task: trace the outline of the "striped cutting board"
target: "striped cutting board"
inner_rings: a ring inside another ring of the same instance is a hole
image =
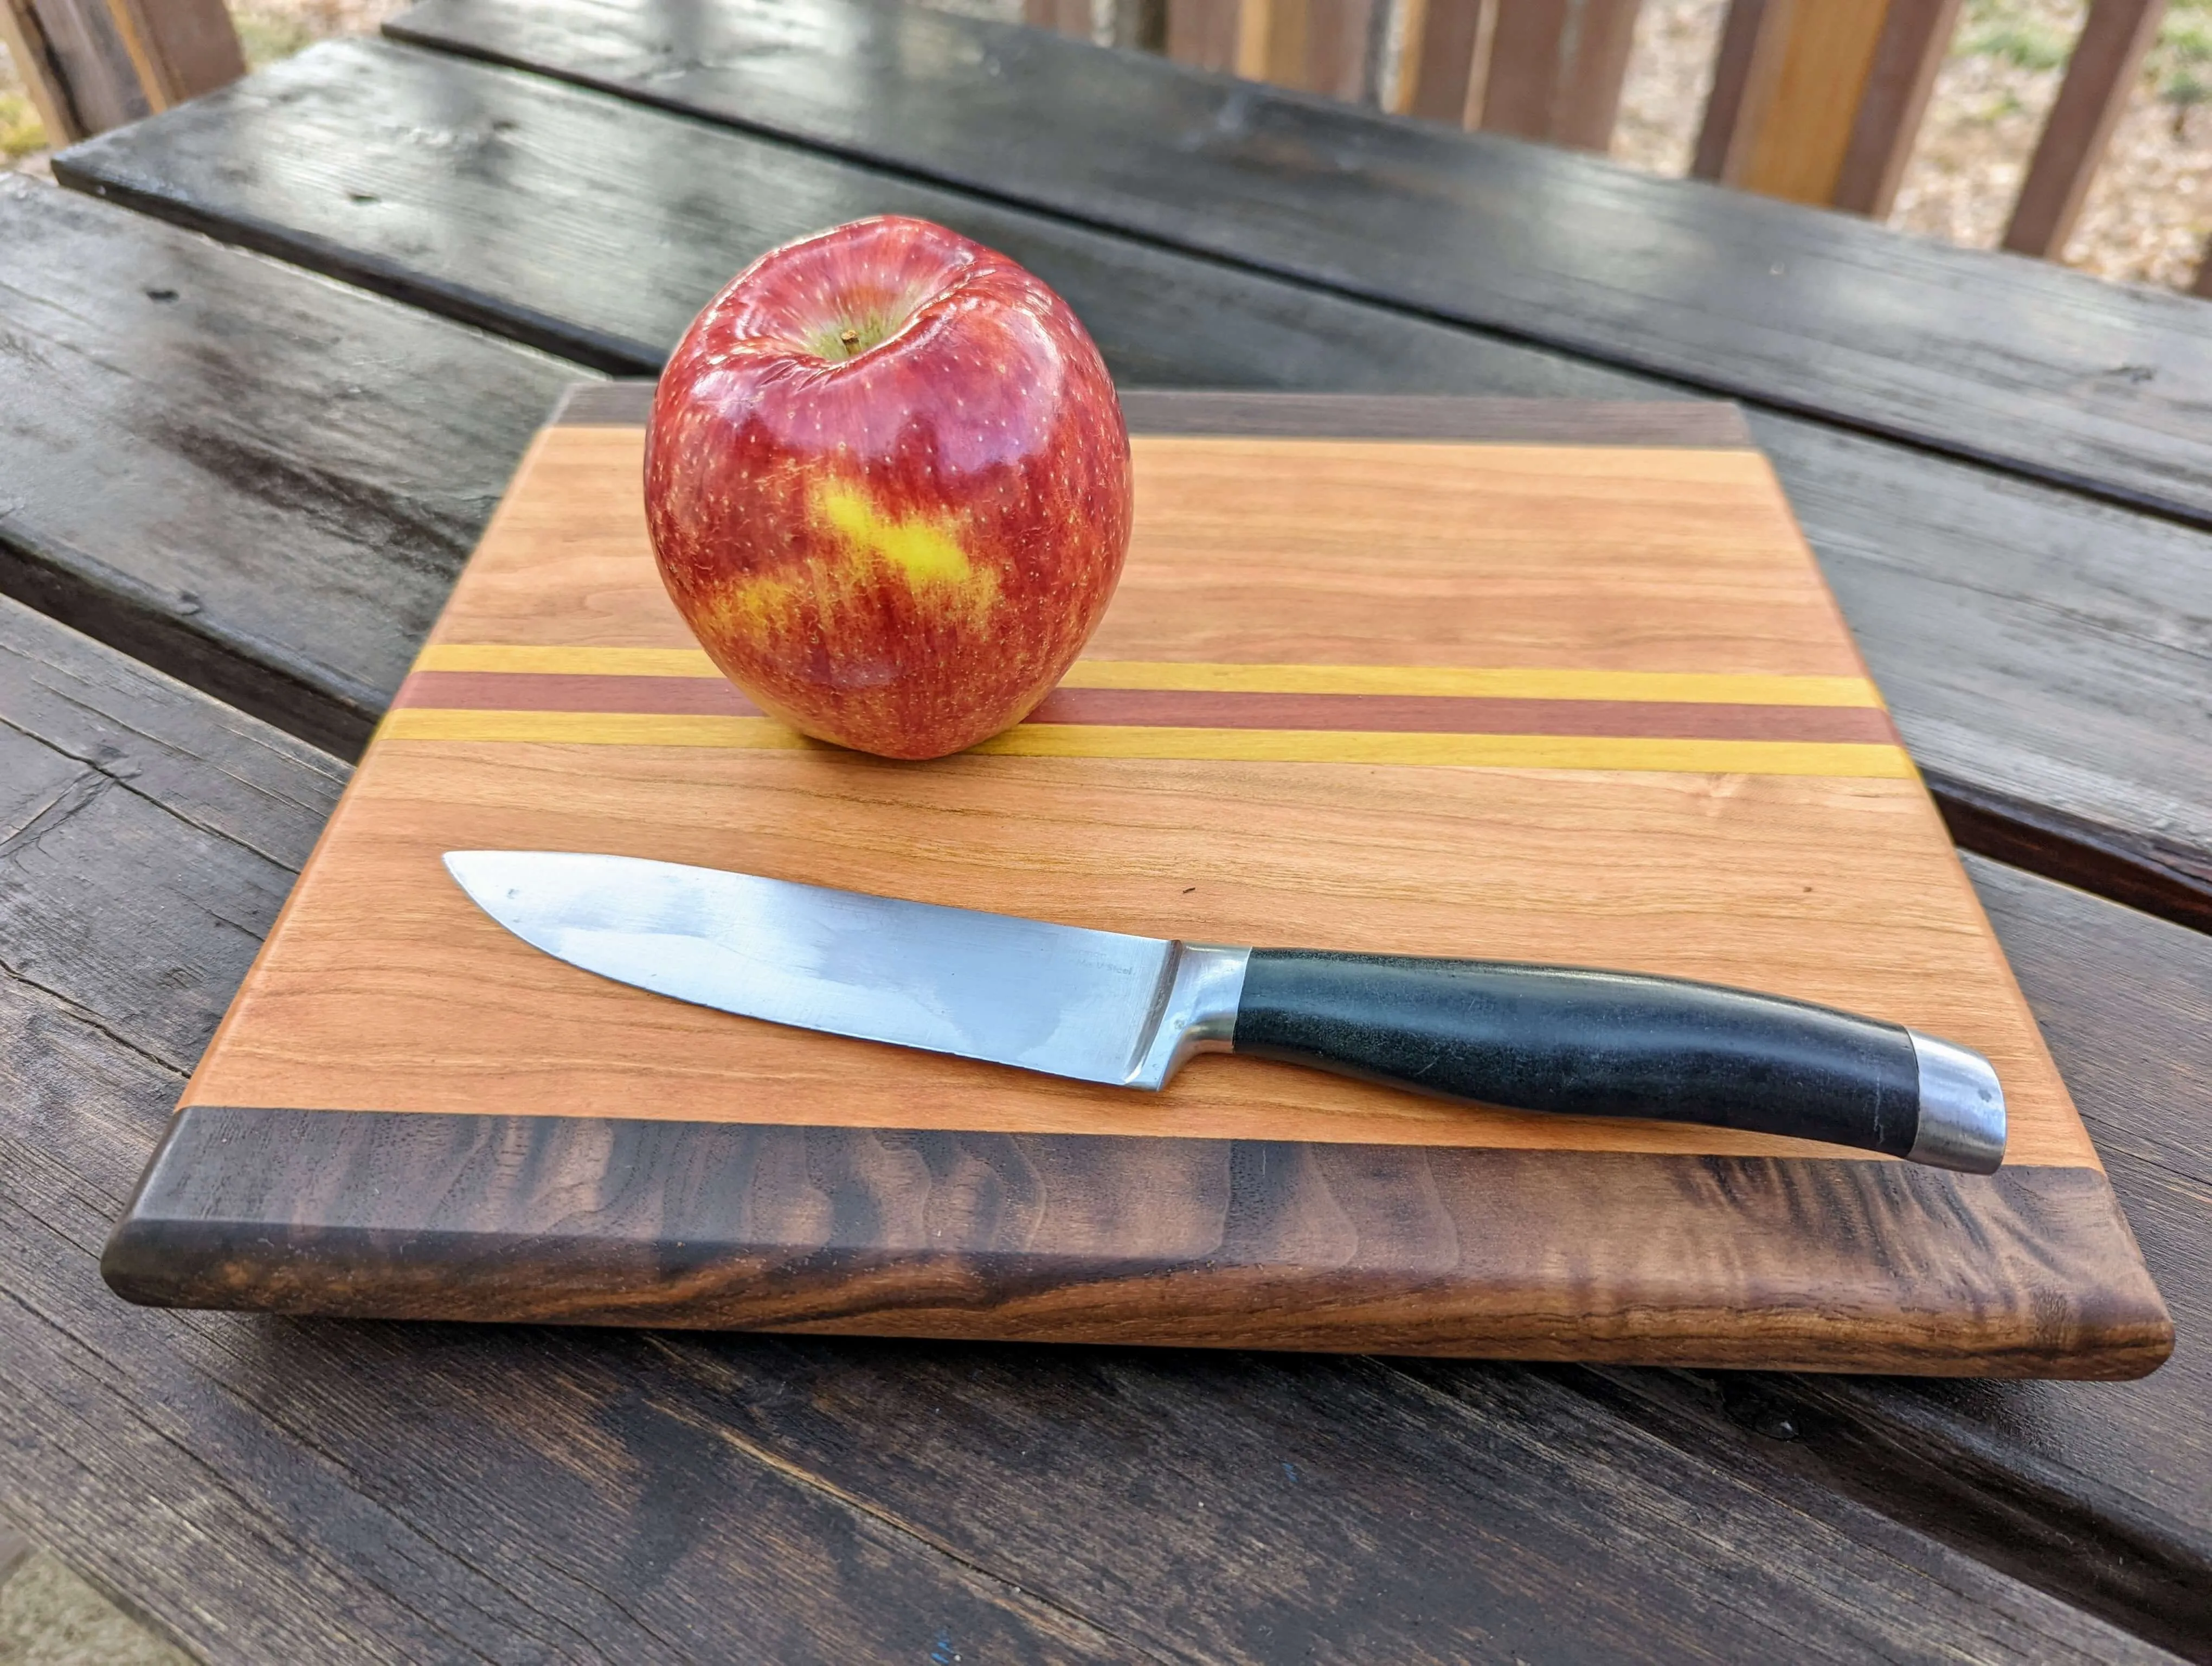
[[[109,1251],[110,1279],[137,1299],[357,1313],[732,1325],[907,1334],[1356,1348],[1844,1369],[2124,1376],[2162,1359],[2171,1331],[2066,1091],[1767,465],[1726,405],[1132,394],[1139,520],[1121,589],[1084,660],[1026,723],[954,760],[895,764],[808,742],[749,705],[691,642],[657,581],[638,496],[646,388],[581,389],[538,439],[191,1086],[171,1136]],[[1743,984],[1862,1011],[1975,1046],[1997,1064],[2013,1110],[2010,1161],[1995,1177],[1957,1177],[1750,1133],[1468,1109],[1249,1059],[1201,1058],[1163,1095],[1141,1095],[788,1030],[658,1000],[543,958],[481,917],[442,874],[441,851],[482,846],[613,850],[1168,937],[1603,964]]]

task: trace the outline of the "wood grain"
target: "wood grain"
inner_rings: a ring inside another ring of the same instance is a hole
[[[2172,1331],[2101,1173],[2084,1168],[2019,1168],[1967,1183],[1901,1164],[1170,1139],[228,1108],[200,1102],[182,1112],[102,1258],[110,1286],[137,1303],[357,1316],[628,1324],[987,1340],[1197,1346],[1992,1377],[2133,1377],[2154,1369],[2172,1349]]]
[[[0,177],[0,241],[7,248],[8,283],[0,288],[0,403],[8,411],[5,483],[0,494],[0,590],[339,752],[357,751],[400,678],[543,411],[579,371],[502,342],[27,179]]]
[[[374,745],[185,1096],[186,1108],[109,1249],[106,1276],[135,1301],[369,1315],[723,1325],[993,1339],[1115,1341],[1844,1369],[2133,1376],[2163,1358],[2170,1332],[2085,1136],[1923,795],[1910,782],[973,756],[911,769],[836,751],[462,743],[410,739],[405,707]],[[1158,935],[1613,965],[1771,989],[1902,1021],[1982,1049],[2008,1085],[2011,1163],[1996,1188],[1722,1130],[1481,1112],[1244,1060],[1201,1060],[1155,1097],[732,1018],[580,974],[500,931],[443,878],[443,849],[549,846],[648,855]],[[1598,662],[1631,674],[1848,674],[1856,660],[1760,459],[1747,450],[1295,440],[1138,435],[1138,526],[1098,666],[1188,664],[1198,619],[1212,662],[1357,666],[1426,647],[1441,664]],[[430,652],[680,655],[687,650],[641,536],[640,429],[568,423],[543,433],[440,622]]]
[[[1103,1129],[1251,1137],[1769,1153],[1808,1147],[1708,1130],[1468,1113],[1364,1085],[1244,1062],[1202,1061],[1159,1100],[754,1025],[629,992],[545,960],[480,918],[436,866],[442,849],[544,846],[626,852],[1052,918],[1154,935],[1618,965],[1790,993],[1956,1038],[1997,1060],[2011,1096],[2013,1161],[2094,1163],[1966,893],[1935,815],[1909,781],[1394,771],[1363,767],[978,756],[914,771],[828,749],[732,751],[434,740],[395,725],[332,828],[332,866],[316,869],[188,1096],[200,1104],[451,1111],[498,1108],[506,1090],[541,1112],[1068,1133]],[[1762,461],[1753,452],[1137,436],[1139,514],[1120,592],[1086,655],[1102,661],[1602,667],[1613,672],[1850,676],[1858,662]],[[543,435],[432,636],[431,651],[482,642],[681,652],[692,640],[667,601],[642,533],[641,429],[568,425]],[[747,1091],[729,1091],[739,1045]]]
[[[1115,55],[880,0],[712,0],[677,30],[650,11],[593,0],[430,0],[391,27],[405,39],[553,74],[1267,271],[1981,461],[2197,522],[2212,520],[2212,471],[2199,395],[2212,380],[2212,320],[2190,300],[1893,234],[1854,219],[1632,173],[1567,151],[1517,145],[1210,79],[1158,58]]]
[[[1711,1652],[1832,1659],[1985,1655],[2148,1663],[2155,1610],[2094,1619],[2002,1572],[1791,1468],[1795,1444],[1619,1392],[1623,1382],[1663,1393],[1674,1374],[1152,1351],[1066,1350],[528,1328],[317,1323],[137,1311],[112,1301],[94,1274],[94,1249],[166,1119],[181,1066],[202,1043],[344,772],[301,747],[14,607],[0,605],[1,781],[70,781],[97,761],[134,779],[61,820],[0,853],[11,957],[35,956],[34,974],[0,969],[0,1253],[12,1299],[0,1309],[0,1489],[40,1538],[206,1657],[246,1662],[482,1655],[907,1659],[939,1647],[985,1657],[1275,1661],[1289,1648],[1370,1658],[1451,1660],[1516,1646],[1638,1660]],[[2203,1064],[2203,939],[1986,864],[1975,870],[2096,1116],[2131,1149],[2189,1125],[2194,1106],[2130,1061]],[[2136,1385],[1983,1383],[1919,1444],[1918,1498],[1945,1474],[1990,1498],[2008,1465],[2070,1499],[2071,1570],[2125,1569],[2126,1507],[2211,1520],[2192,1461],[2207,1425],[2201,1349]],[[2208,1286],[2185,1232],[2146,1241],[2198,1336]],[[1908,1411],[1911,1385],[1867,1379],[1871,1402]],[[143,952],[148,921],[173,922],[159,953]]]
[[[1012,253],[1072,301],[1123,384],[1504,392],[1632,400],[1666,391],[1619,372],[1175,254],[629,105],[446,59],[349,47],[308,52],[257,81],[63,159],[70,178],[370,285],[597,361],[650,367],[732,270],[774,243],[862,213],[893,209],[938,219]],[[2082,884],[2109,884],[2175,917],[2212,923],[2212,880],[2185,853],[2212,848],[2203,751],[2212,740],[2194,643],[2212,587],[2212,542],[2194,530],[1818,424],[1751,414],[1923,768],[1952,806],[2019,806],[2026,818],[1982,846]],[[496,170],[453,169],[416,137],[415,112],[446,111],[453,143],[495,149]],[[289,630],[324,629],[323,602],[311,586],[287,591]],[[1220,395],[1249,414],[1280,394]]]

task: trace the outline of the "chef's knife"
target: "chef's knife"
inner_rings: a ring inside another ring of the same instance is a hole
[[[1250,949],[1144,938],[693,866],[596,854],[486,850],[448,852],[445,864],[463,889],[493,919],[540,951],[602,976],[697,1004],[769,1021],[1129,1087],[1159,1090],[1193,1054],[1221,1049],[1293,1061],[1435,1095],[1529,1110],[1686,1122],[1805,1138],[1978,1174],[1998,1168],[2007,1137],[2003,1095],[1981,1055],[1894,1025],[1774,996],[1654,976],[1530,964],[1292,949]]]

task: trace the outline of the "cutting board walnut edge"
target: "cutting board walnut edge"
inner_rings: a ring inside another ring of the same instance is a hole
[[[637,858],[584,852],[448,851],[445,866],[480,909],[533,947],[599,976],[733,1014],[1114,1085],[1159,1091],[1195,1053],[1223,1050],[1289,1061],[1443,1097],[1531,1111],[1680,1122],[1805,1139],[1981,1175],[2000,1167],[2006,1138],[2002,1092],[1988,1061],[1969,1050],[1905,1028],[1813,1004],[1684,979],[1570,967],[1300,949],[1258,949],[1161,939]]]

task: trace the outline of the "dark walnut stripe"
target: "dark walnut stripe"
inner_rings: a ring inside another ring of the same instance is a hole
[[[1079,726],[1795,741],[1895,744],[1897,737],[1886,713],[1877,708],[1744,705],[1722,703],[1062,688],[1053,691],[1027,720],[1030,723]],[[721,678],[429,671],[411,673],[393,702],[395,708],[760,717],[762,709]]]
[[[2119,1378],[2152,1371],[2172,1348],[2171,1327],[2100,1173],[2028,1167],[1974,1178],[1877,1161],[1677,1158],[1094,1136],[1044,1136],[197,1106],[182,1112],[106,1252],[103,1274],[136,1303],[374,1316],[665,1325],[939,1337],[1243,1347],[1840,1371]]]

